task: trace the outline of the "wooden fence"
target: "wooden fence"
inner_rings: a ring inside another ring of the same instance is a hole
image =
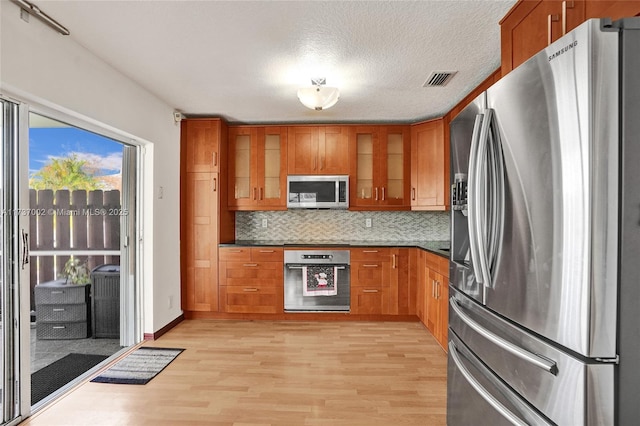
[[[128,213],[121,210],[120,191],[116,190],[105,191],[99,190],[88,191],[82,190],[38,190],[30,189],[30,237],[31,306],[34,310],[33,291],[36,284],[61,278],[65,263],[72,256],[86,262],[89,270],[103,264],[120,264],[120,220],[122,215]]]

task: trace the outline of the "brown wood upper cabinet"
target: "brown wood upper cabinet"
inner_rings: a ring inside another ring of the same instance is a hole
[[[288,163],[287,170],[288,174],[305,175],[349,175],[349,164],[348,128],[344,126],[293,126],[288,128]]]
[[[412,125],[411,130],[411,210],[426,210],[443,211],[449,209],[449,172],[450,168],[449,161],[450,156],[449,151],[448,122],[443,118]]]
[[[410,175],[410,147],[410,130],[409,126],[396,125],[398,126],[356,126],[350,128],[349,143],[351,150],[350,208],[354,210],[381,209],[409,209]]]
[[[228,202],[231,210],[273,210],[286,209],[286,186],[287,128],[276,126],[236,126],[229,129],[229,173]]]
[[[602,17],[608,17],[615,20],[624,17],[637,16],[640,12],[640,1],[604,0],[593,1],[586,0],[519,0],[501,21],[501,63],[503,76],[547,46],[588,19]]]
[[[218,172],[220,162],[219,141],[220,125],[220,120],[204,119],[190,119],[182,122],[181,135],[189,142],[183,146],[184,157],[186,168],[185,172]]]

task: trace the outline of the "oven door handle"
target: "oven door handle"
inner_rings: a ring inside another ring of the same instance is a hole
[[[347,266],[333,265],[314,264],[312,265],[303,266],[293,265],[285,265],[286,268],[291,269],[302,269],[309,266],[325,266],[334,267],[337,269],[343,270],[347,268]]]

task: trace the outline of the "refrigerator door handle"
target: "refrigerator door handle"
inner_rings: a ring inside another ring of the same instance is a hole
[[[475,189],[478,185],[478,142],[484,114],[477,114],[475,120],[472,136],[469,164],[468,179],[468,215],[469,237],[469,246],[471,254],[471,259],[474,269],[479,267],[480,262],[479,237],[477,226],[478,217],[478,210],[476,204],[476,191]],[[476,274],[476,281],[482,284],[482,274]]]
[[[504,160],[502,154],[502,148],[499,136],[498,130],[496,129],[493,110],[489,110],[488,117],[488,159],[490,192],[489,209],[489,213],[490,217],[489,222],[490,226],[489,230],[487,251],[488,257],[488,272],[495,271],[497,266],[496,263],[500,256],[504,222],[504,207],[505,203],[504,196]],[[493,278],[488,285],[493,286]]]
[[[469,202],[469,210],[474,209],[474,224],[478,254],[474,267],[479,268],[479,278],[477,273],[476,275],[477,281],[487,287],[491,287],[491,279],[489,267],[488,252],[488,240],[487,229],[491,230],[490,215],[488,208],[487,197],[492,195],[486,188],[490,170],[488,162],[489,158],[489,147],[488,145],[489,133],[493,110],[487,109],[483,115],[482,125],[478,139],[477,155],[475,159],[475,172],[476,182],[473,189],[474,199],[474,206]]]
[[[454,297],[450,297],[450,306],[464,323],[479,334],[496,345],[515,356],[540,368],[553,375],[557,375],[558,371],[556,363],[519,347],[487,330],[464,313]]]
[[[483,399],[505,418],[510,421],[513,425],[520,426],[527,426],[527,423],[522,420],[508,409],[482,386],[467,369],[463,364],[458,354],[457,347],[453,341],[449,341],[448,345],[451,358],[462,375],[467,381]]]

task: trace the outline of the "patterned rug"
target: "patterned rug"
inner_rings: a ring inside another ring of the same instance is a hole
[[[140,347],[90,381],[90,382],[124,384],[146,384],[169,365],[184,349],[176,348]]]

